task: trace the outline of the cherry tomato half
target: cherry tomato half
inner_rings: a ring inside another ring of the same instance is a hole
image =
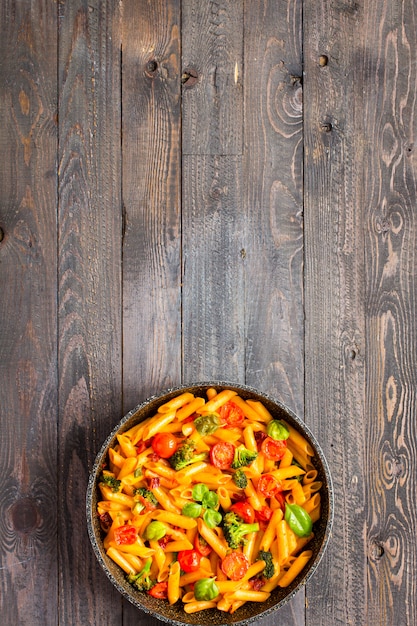
[[[231,401],[227,401],[219,410],[219,415],[221,420],[231,426],[240,425],[244,420],[244,414],[241,408]]]
[[[185,572],[193,572],[199,570],[200,563],[202,556],[195,548],[191,550],[183,550],[178,552],[177,558],[181,568]]]
[[[152,596],[156,598],[163,599],[167,599],[167,596],[168,584],[165,580],[164,582],[160,582],[153,586],[147,593]]]
[[[275,477],[270,474],[262,474],[258,481],[257,487],[257,491],[266,497],[273,497],[282,490],[280,481],[278,481]]]
[[[248,501],[241,501],[233,504],[230,508],[231,511],[235,512],[238,516],[242,518],[244,522],[250,524],[254,522],[255,518],[255,512],[253,508]]]
[[[177,450],[178,444],[176,437],[172,434],[167,432],[165,433],[159,433],[154,436],[152,442],[152,447],[155,453],[160,457],[166,459],[172,456],[175,452]]]
[[[219,442],[212,447],[210,451],[210,460],[212,464],[216,467],[220,469],[228,469],[231,465],[234,458],[235,447],[229,442]]]
[[[194,548],[203,556],[208,556],[212,551],[212,549],[205,539],[198,533],[197,534],[194,543]]]
[[[284,440],[276,440],[270,437],[265,438],[261,445],[261,450],[265,455],[268,459],[276,461],[281,460],[285,453],[287,446],[287,442]]]
[[[223,559],[221,564],[221,568],[224,574],[230,579],[234,581],[240,580],[244,577],[247,572],[249,568],[249,562],[246,556],[241,552],[233,551]]]
[[[135,543],[137,538],[137,528],[131,525],[124,525],[115,529],[114,534],[114,539],[117,545],[130,545]]]

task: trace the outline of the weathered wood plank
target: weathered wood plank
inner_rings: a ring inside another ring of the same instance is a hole
[[[147,397],[181,381],[181,238],[180,196],[181,156],[180,148],[181,126],[180,37],[180,3],[176,0],[152,2],[129,0],[124,2],[122,25],[122,76],[123,134],[122,149],[124,224],[123,253],[123,403],[125,412]],[[160,624],[124,601],[123,624]]]
[[[416,204],[417,174],[415,150],[417,84],[415,74],[417,59],[417,21],[414,2],[401,3],[381,2],[379,6],[369,5],[364,16],[364,39],[366,43],[364,58],[364,122],[366,146],[364,165],[365,202],[366,322],[366,432],[366,549],[368,553],[366,623],[410,626],[417,623],[417,613],[415,588],[417,565],[416,527],[417,511],[415,494],[417,485],[416,459],[417,435],[416,431],[417,289],[416,263],[417,231]]]
[[[366,419],[373,419],[365,410],[365,318],[364,295],[365,280],[364,255],[364,182],[363,107],[375,107],[375,100],[364,100],[363,52],[365,7],[353,2],[304,2],[304,56],[305,66],[304,101],[309,104],[304,111],[305,134],[305,325],[306,421],[319,438],[332,470],[335,493],[335,520],[331,543],[319,570],[307,589],[307,625],[369,624],[366,614],[367,594],[364,582],[366,578],[366,484],[369,478],[365,470],[366,441],[365,428]]]
[[[183,120],[183,154],[217,155],[240,155],[242,151],[243,121],[242,62],[243,40],[243,3],[238,0],[227,1],[221,0],[192,0],[182,3],[182,42]]]
[[[57,396],[56,328],[56,160],[57,143],[56,122],[56,7],[50,2],[34,1],[30,4],[18,2],[2,2],[0,10],[0,143],[2,157],[0,172],[0,283],[3,287],[0,302],[0,418],[1,440],[0,469],[0,607],[2,624],[39,625],[57,623],[57,570],[56,522],[57,486],[56,462]]]
[[[244,282],[244,245],[246,225],[244,213],[241,209],[241,157],[194,156],[183,157],[183,363],[184,379],[188,382],[214,379],[244,382],[244,348],[245,344],[244,327],[245,287]]]
[[[163,2],[129,1],[124,3],[123,16],[123,67],[122,74],[123,124],[123,199],[125,215],[123,250],[123,335],[124,407],[127,411],[145,397],[181,381],[181,304],[180,177],[181,160],[180,145],[180,7],[178,1]]]
[[[245,291],[246,295],[246,382],[275,395],[302,418],[304,410],[304,344],[303,272],[303,160],[302,31],[302,2],[273,2],[247,3],[245,7],[244,56],[244,78],[245,136],[243,207],[246,223]],[[265,619],[263,624],[281,623],[302,625],[305,621],[304,593],[300,592],[279,614]]]
[[[84,513],[86,484],[94,458],[104,438],[121,415],[121,233],[122,229],[120,151],[120,48],[118,3],[109,2],[68,2],[59,4],[59,90],[60,98],[59,121],[59,300],[59,526],[60,624],[120,624],[122,605],[120,596],[102,572],[89,544]]]

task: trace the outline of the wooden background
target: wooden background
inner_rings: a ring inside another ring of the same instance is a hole
[[[334,530],[328,551],[313,580],[274,618],[261,619],[260,626],[413,626],[417,623],[416,450],[417,265],[416,260],[417,5],[413,0],[4,0],[0,1],[0,402],[1,424],[0,479],[0,606],[3,625],[158,625],[121,598],[98,567],[86,533],[85,494],[88,474],[102,441],[124,413],[150,395],[173,385],[215,378],[247,383],[278,397],[304,418],[323,446],[333,474],[336,506]]]

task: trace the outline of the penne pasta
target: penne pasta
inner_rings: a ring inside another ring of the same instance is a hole
[[[167,595],[169,604],[175,604],[180,597],[180,565],[178,561],[174,561],[171,565],[169,570],[168,579]]]
[[[158,413],[169,413],[174,412],[178,409],[191,402],[194,398],[193,394],[189,393],[190,392],[186,392],[181,394],[169,401],[165,403],[158,408]]]
[[[205,404],[205,399],[198,397],[194,398],[194,399],[177,410],[176,415],[176,419],[180,422],[187,418],[196,412],[200,408]]]
[[[188,602],[188,603],[184,605],[184,611],[189,614],[216,607],[216,603],[212,601],[195,601],[193,602]]]
[[[267,423],[273,419],[273,417],[269,411],[266,408],[260,401],[255,401],[247,398],[246,402],[258,415],[258,419],[259,421],[260,417],[263,422]]]
[[[230,400],[234,397],[237,396],[237,392],[230,390],[224,390],[218,393],[202,407],[196,410],[197,414],[207,413],[211,413],[215,412]]]
[[[312,551],[305,551],[300,554],[295,560],[287,571],[279,581],[278,584],[281,587],[285,587],[289,585],[301,571],[309,561],[312,555]]]

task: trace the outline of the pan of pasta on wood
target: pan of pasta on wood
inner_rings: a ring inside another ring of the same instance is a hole
[[[313,434],[295,414],[271,396],[245,385],[213,381],[170,389],[143,402],[124,417],[102,445],[90,476],[87,493],[87,520],[89,536],[97,558],[110,581],[136,607],[170,624],[246,624],[279,609],[310,579],[319,564],[329,540],[333,516],[333,496],[330,472],[324,455]]]

